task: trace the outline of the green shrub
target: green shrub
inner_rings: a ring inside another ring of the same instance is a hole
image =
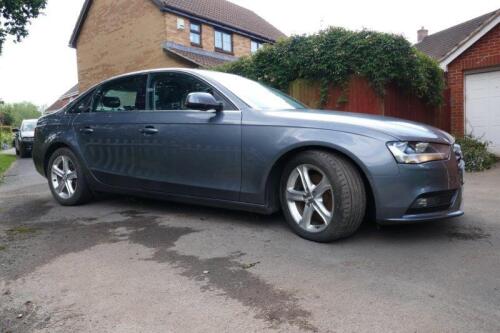
[[[28,102],[22,102],[20,103],[14,103],[10,104],[8,103],[0,105],[0,125],[6,125],[10,126],[19,127],[24,119],[35,119],[39,118],[42,114],[38,111],[38,107],[32,103]]]
[[[13,138],[12,133],[6,130],[0,129],[0,150],[4,149],[3,148],[8,146],[9,148],[12,144]]]
[[[464,155],[465,165],[466,171],[470,172],[474,172],[483,171],[492,167],[496,162],[496,156],[489,152],[488,151],[489,142],[478,139],[471,136],[465,136],[457,140],[457,143],[461,145],[462,151]]]
[[[322,98],[323,105],[327,98],[328,84],[344,87],[353,75],[358,75],[366,78],[377,93],[383,95],[388,84],[394,84],[404,91],[414,94],[432,106],[436,106],[442,104],[442,92],[444,88],[444,75],[436,61],[418,51],[402,36],[365,30],[355,32],[341,28],[331,28],[309,36],[293,36],[279,41],[273,45],[267,45],[251,57],[244,57],[237,61],[214,68],[218,70],[241,75],[267,84],[286,92],[288,91],[289,84],[297,79],[306,79],[322,82]]]

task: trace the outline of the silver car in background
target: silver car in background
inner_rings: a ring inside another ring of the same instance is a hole
[[[23,120],[19,129],[13,129],[13,133],[15,134],[14,143],[15,150],[17,155],[23,158],[31,156],[32,149],[34,140],[34,133],[38,120],[39,119],[26,119]]]

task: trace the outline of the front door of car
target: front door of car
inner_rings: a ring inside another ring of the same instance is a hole
[[[141,141],[141,155],[140,162],[141,178],[147,180],[142,184],[148,190],[172,194],[226,200],[238,200],[241,182],[241,112],[211,86],[197,77],[186,73],[171,72],[151,74],[148,87],[150,111],[144,113],[141,119],[144,132]],[[188,94],[194,92],[209,92],[223,104],[223,110],[219,112],[193,110],[186,107],[185,100]]]
[[[73,124],[81,154],[87,166],[95,177],[102,183],[116,187],[133,188],[140,186],[138,164],[138,148],[137,144],[140,137],[138,130],[138,119],[146,106],[146,91],[147,75],[135,75],[113,80],[104,84],[96,89],[89,107],[82,106],[82,109],[74,119]]]

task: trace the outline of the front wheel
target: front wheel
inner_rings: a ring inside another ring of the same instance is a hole
[[[48,178],[49,186],[54,197],[61,205],[69,206],[83,204],[91,199],[91,192],[86,182],[82,168],[73,152],[66,148],[62,148],[55,151],[52,155],[49,161]]]
[[[282,176],[280,191],[280,198],[285,217],[291,228],[300,236],[309,240],[320,242],[329,242],[350,236],[357,230],[362,223],[366,208],[366,193],[362,178],[356,167],[347,159],[340,155],[324,151],[307,151],[295,156],[286,166]]]

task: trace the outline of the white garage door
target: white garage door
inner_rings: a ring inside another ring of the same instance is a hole
[[[493,153],[500,155],[500,71],[494,71],[490,72],[465,75],[465,89],[466,93],[465,100],[465,105],[466,129],[467,133],[484,140],[492,142],[490,148]]]

